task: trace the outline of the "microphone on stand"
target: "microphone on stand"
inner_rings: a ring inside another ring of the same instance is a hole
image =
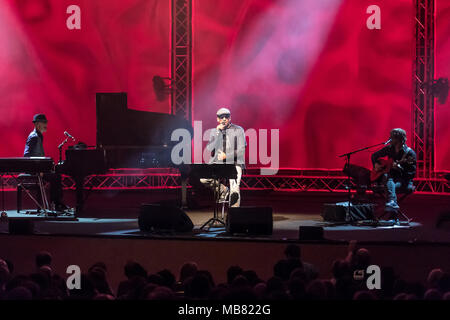
[[[64,131],[64,135],[69,138],[73,140],[74,142],[76,139],[66,131]]]
[[[391,143],[392,139],[390,137],[385,143],[384,141],[384,145],[387,145]]]

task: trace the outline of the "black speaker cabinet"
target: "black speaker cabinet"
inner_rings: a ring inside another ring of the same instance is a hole
[[[8,224],[9,233],[12,234],[26,235],[33,234],[34,232],[34,221],[29,219],[9,219]]]
[[[181,232],[188,232],[192,231],[194,226],[191,220],[185,212],[176,206],[153,204],[145,204],[141,206],[138,222],[140,230],[145,232],[167,230]]]
[[[324,232],[322,227],[314,226],[300,226],[299,229],[299,240],[323,240],[324,238],[323,236]]]
[[[348,202],[337,202],[339,203],[324,204],[322,212],[323,221],[340,222],[344,222],[346,218],[346,213],[348,209]],[[366,220],[370,220],[374,219],[374,213],[375,205],[370,203],[358,204],[354,204],[350,203],[350,221]]]
[[[226,229],[228,233],[233,234],[270,235],[271,235],[273,230],[273,222],[272,207],[230,207],[227,217]]]

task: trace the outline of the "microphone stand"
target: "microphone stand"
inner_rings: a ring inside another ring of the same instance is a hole
[[[68,141],[69,137],[65,137],[67,138],[58,146],[59,152],[59,160],[58,164],[62,164],[62,151],[63,147]]]
[[[346,219],[345,217],[346,223],[350,221],[351,198],[351,186],[350,165],[351,155],[382,145],[387,145],[385,144],[387,143],[384,142],[358,149],[338,156],[339,157],[341,158],[346,157],[347,174],[348,202],[348,206],[346,214]]]

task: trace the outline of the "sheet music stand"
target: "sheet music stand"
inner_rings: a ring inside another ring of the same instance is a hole
[[[203,224],[200,229],[204,229],[206,227],[210,228],[216,223],[225,226],[225,221],[219,218],[218,213],[218,209],[217,204],[219,203],[220,195],[220,181],[223,179],[237,179],[237,173],[235,164],[192,164],[191,167],[191,173],[198,177],[206,179],[214,179],[214,210],[213,217]]]

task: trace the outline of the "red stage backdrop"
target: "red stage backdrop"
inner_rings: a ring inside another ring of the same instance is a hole
[[[194,119],[204,121],[204,128],[215,126],[214,115],[218,105],[229,105],[233,113],[233,121],[247,129],[280,129],[280,163],[282,167],[325,168],[341,168],[343,162],[335,156],[341,153],[385,140],[392,127],[403,127],[410,131],[411,121],[413,30],[413,0],[312,0],[194,0]],[[45,141],[45,148],[50,155],[57,157],[56,147],[64,130],[70,130],[73,135],[90,144],[95,144],[95,91],[127,91],[131,108],[169,113],[169,102],[157,103],[152,88],[152,76],[170,74],[170,1],[164,0],[16,0],[0,4],[0,95],[1,121],[0,134],[2,141],[0,156],[20,156],[23,151],[24,140],[31,129],[31,118],[34,113],[45,112],[50,120],[50,129]],[[73,3],[81,7],[82,30],[66,29],[66,8]],[[368,30],[366,8],[375,4],[381,8],[381,30]],[[368,165],[369,152],[354,158],[356,163]],[[445,142],[441,141],[438,155],[449,157]]]
[[[26,137],[32,128],[31,120],[34,113],[45,112],[49,120],[49,131],[45,138],[44,147],[47,153],[56,158],[58,145],[64,137],[63,133],[66,129],[75,137],[91,145],[95,144],[96,121],[95,116],[95,92],[128,92],[128,103],[132,108],[159,112],[170,112],[169,101],[162,103],[156,101],[152,86],[152,76],[157,75],[170,76],[170,1],[152,0],[17,0],[0,2],[0,133],[1,139],[0,156],[22,156]],[[66,26],[66,20],[71,15],[66,13],[67,7],[74,4],[81,8],[81,30],[69,30]]]
[[[218,105],[230,105],[233,121],[245,128],[280,128],[280,163],[282,167],[321,168],[341,168],[344,162],[336,156],[354,149],[387,140],[390,128],[401,127],[410,132],[411,122],[413,31],[413,0],[320,0],[234,0],[220,1],[194,0],[194,67],[194,111],[195,119],[204,121],[213,126]],[[369,30],[366,25],[368,6],[376,4],[381,8],[381,30]],[[369,152],[354,157],[355,163],[369,165]]]
[[[438,0],[436,6],[437,11],[436,20],[436,71],[435,78],[445,77],[450,79],[450,1]],[[436,140],[436,170],[441,171],[450,171],[450,129],[449,125],[450,117],[450,99],[449,98],[444,106],[436,103],[435,107],[436,133],[435,142]]]

